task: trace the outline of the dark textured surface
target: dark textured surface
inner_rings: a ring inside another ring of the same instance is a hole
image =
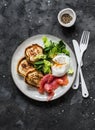
[[[0,130],[59,130],[95,130],[95,0],[36,0],[0,0]],[[83,69],[85,80],[87,84],[90,95],[88,99],[83,99],[81,95],[81,88],[75,91],[71,89],[67,94],[57,100],[47,103],[38,102],[33,100],[29,99],[20,92],[15,85],[12,79],[11,74],[11,59],[14,52],[18,45],[20,45],[22,41],[33,35],[46,33],[54,35],[64,39],[73,50],[72,42],[71,42],[73,38],[79,41],[83,30],[89,30],[91,33],[89,45],[87,50],[84,56],[84,65]],[[60,10],[67,7],[69,7],[75,10],[77,15],[77,20],[75,26],[71,28],[65,29],[60,26],[57,20],[57,15]]]

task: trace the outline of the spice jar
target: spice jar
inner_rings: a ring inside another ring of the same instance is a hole
[[[76,20],[76,14],[72,9],[68,8],[61,10],[58,14],[58,20],[61,25],[65,27],[69,27],[73,26]]]

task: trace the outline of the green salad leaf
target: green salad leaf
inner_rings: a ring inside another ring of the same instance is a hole
[[[39,60],[42,59],[46,59],[46,55],[44,54],[40,54],[36,56],[35,55],[35,59]]]
[[[66,46],[64,42],[65,41],[60,40],[60,41],[56,43],[56,42],[49,41],[47,37],[45,35],[42,39],[44,44],[44,54],[48,55],[47,56],[47,58],[52,58],[58,54],[61,53],[63,53],[69,56],[70,56],[70,54],[68,50],[67,51]]]
[[[42,39],[45,47],[49,47],[51,44],[51,40],[50,42],[46,36],[45,35]]]
[[[36,61],[34,64],[34,67],[38,70],[42,72],[44,71],[42,71],[44,63],[43,60],[38,60],[40,61]]]
[[[51,49],[48,53],[48,57],[50,58],[54,58],[55,54],[56,56],[58,52],[56,51],[58,50],[56,46],[55,46],[52,48]]]
[[[68,56],[70,56],[70,52],[66,49],[63,49],[62,52],[63,53]]]
[[[49,40],[45,35],[42,39],[44,46],[43,50],[43,54],[39,55],[38,54],[35,58],[38,60],[34,63],[34,67],[45,74],[50,73],[51,73],[51,64],[52,66],[51,62],[53,58],[57,55],[61,53],[65,53],[63,54],[70,56],[70,52],[66,49],[66,45],[65,45],[64,41],[60,40],[59,42],[54,42],[50,40]]]
[[[51,73],[51,65],[50,61],[46,60],[39,60],[41,61],[37,61],[34,63],[34,67],[38,70],[44,73],[44,74]]]
[[[71,67],[68,71],[69,76],[70,75],[73,75],[74,71]]]
[[[48,60],[44,60],[44,63],[43,70],[45,74],[51,73],[51,64]]]

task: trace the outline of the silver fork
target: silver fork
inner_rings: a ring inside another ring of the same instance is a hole
[[[80,46],[81,56],[82,57],[84,53],[87,48],[89,40],[90,32],[88,31],[83,31],[82,37],[80,42]],[[83,74],[81,68],[80,70],[81,83],[82,95],[82,96],[86,98],[86,97],[90,96],[89,95],[86,84],[84,80]],[[83,64],[83,62],[81,62],[81,67]]]
[[[83,31],[83,33],[80,41],[80,45],[81,57],[82,57],[84,53],[87,48],[89,40],[90,32],[88,31]],[[82,64],[83,66],[83,63]]]

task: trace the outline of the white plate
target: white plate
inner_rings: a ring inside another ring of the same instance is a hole
[[[35,44],[36,43],[42,46],[43,46],[42,39],[43,36],[47,36],[50,40],[55,41],[55,42],[60,40],[60,39],[56,37],[51,35],[44,34],[42,35],[38,35],[31,37],[26,40],[21,44],[19,45],[13,55],[11,65],[11,71],[13,79],[16,85],[20,91],[30,98],[33,99],[40,101],[47,101],[47,94],[40,94],[37,90],[37,89],[33,87],[34,88],[31,88],[25,83],[23,78],[22,77],[18,75],[17,70],[16,71],[18,61],[24,56],[24,52],[25,48],[32,44]],[[55,94],[53,98],[51,99],[53,100],[58,98],[66,93],[71,87],[74,81],[76,73],[76,62],[74,54],[68,45],[66,44],[67,49],[70,51],[71,63],[71,65],[74,71],[74,74],[72,76],[68,76],[69,80],[69,84],[68,85],[63,87],[59,87],[59,88],[55,90]]]

